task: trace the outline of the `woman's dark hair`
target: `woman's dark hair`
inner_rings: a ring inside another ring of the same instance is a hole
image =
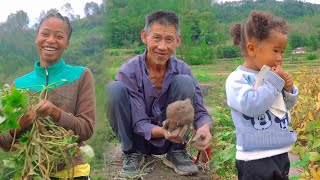
[[[246,53],[245,48],[246,50],[246,45],[248,40],[254,38],[261,41],[268,38],[271,30],[275,30],[287,35],[288,27],[287,23],[283,18],[275,16],[270,13],[261,11],[253,11],[249,16],[247,21],[243,24],[242,25],[238,23],[238,24],[233,25],[230,30],[230,34],[233,38],[234,45],[238,46],[239,44],[242,53]]]
[[[64,16],[63,17],[60,13],[56,13],[54,14],[49,14],[43,18],[40,22],[38,29],[38,33],[39,31],[39,29],[43,23],[45,21],[50,18],[54,17],[60,19],[66,23],[67,24],[69,33],[68,39],[69,41],[72,33],[72,27],[68,17]]]

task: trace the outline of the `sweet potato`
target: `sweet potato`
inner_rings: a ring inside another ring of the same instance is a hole
[[[194,109],[192,103],[192,101],[188,98],[184,100],[180,100],[170,103],[172,104],[169,104],[166,110],[167,119],[163,122],[163,126],[170,132],[174,131],[175,129],[180,128],[180,133],[179,131],[178,137],[183,141],[185,141],[187,137],[185,137],[189,132],[192,128],[194,120]]]

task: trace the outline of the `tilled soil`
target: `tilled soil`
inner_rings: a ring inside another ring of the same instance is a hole
[[[197,175],[191,176],[183,176],[179,175],[172,169],[163,164],[162,161],[163,156],[151,156],[149,155],[145,157],[145,162],[142,166],[143,171],[140,177],[134,179],[136,180],[140,179],[141,180],[213,180],[215,179],[209,169],[204,169],[204,166],[198,166],[200,171]],[[105,180],[124,180],[126,179],[118,177],[122,167],[122,161],[123,159],[122,152],[118,144],[117,144],[107,146],[105,156],[104,154],[105,164],[105,169],[104,169],[106,176]],[[291,168],[290,171],[289,176],[295,176],[301,174],[301,170],[298,168]],[[292,164],[293,163],[300,159],[299,158],[298,155],[293,154],[289,152],[289,158]],[[230,177],[231,180],[238,179],[235,177]]]
[[[211,174],[209,169],[203,170],[203,166],[199,166],[200,171],[197,175],[191,176],[183,176],[179,175],[172,169],[163,164],[162,161],[163,156],[151,156],[149,155],[145,157],[145,162],[142,166],[142,170],[141,177],[134,179],[147,180],[211,180]],[[119,146],[115,145],[116,146],[108,146],[106,151],[105,158],[106,161],[105,172],[107,175],[106,180],[125,180],[119,177],[119,173],[122,167],[122,159],[123,161],[122,152]]]

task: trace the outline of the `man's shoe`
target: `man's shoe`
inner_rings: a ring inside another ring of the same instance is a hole
[[[138,175],[140,174],[140,167],[144,162],[144,155],[139,152],[136,152],[132,153],[124,153],[124,157],[122,171],[121,169],[120,176],[122,177],[133,178]]]
[[[176,173],[180,175],[193,175],[198,173],[198,169],[196,165],[193,162],[191,157],[187,154],[186,150],[169,150],[166,155],[163,161],[164,164],[171,168],[173,168]]]

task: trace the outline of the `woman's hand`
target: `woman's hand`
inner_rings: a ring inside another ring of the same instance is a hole
[[[18,120],[19,127],[15,130],[10,130],[10,132],[13,136],[14,132],[16,132],[16,134],[20,134],[23,130],[31,126],[34,122],[36,118],[36,114],[33,108],[30,108],[25,114],[21,116]]]
[[[22,129],[24,129],[28,127],[33,124],[33,123],[36,118],[36,114],[34,110],[35,109],[29,109],[19,120],[19,124]]]
[[[50,100],[42,99],[40,103],[36,105],[36,112],[37,116],[41,117],[45,117],[49,116],[52,117],[53,120],[58,121],[60,118],[60,114],[61,110],[49,101]]]

